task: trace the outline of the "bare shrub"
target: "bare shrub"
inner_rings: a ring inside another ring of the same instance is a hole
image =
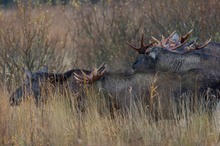
[[[155,1],[151,0],[150,1],[138,0],[132,0],[117,1],[111,0],[109,1],[101,1],[97,4],[73,2],[71,8],[67,7],[64,9],[67,20],[67,25],[70,30],[71,34],[72,51],[71,55],[78,55],[78,64],[90,66],[95,63],[99,63],[104,60],[114,69],[130,67],[131,66],[130,61],[134,58],[133,52],[128,49],[126,42],[128,41],[133,42],[133,41],[138,42],[143,33],[148,40],[152,36],[159,38],[163,35],[167,35],[175,30],[179,30],[179,33],[184,34],[193,28],[193,38],[198,36],[200,41],[204,41],[211,37],[212,37],[214,41],[219,41],[219,33],[220,29],[218,25],[219,21],[220,11],[218,11],[220,5],[217,0],[202,1],[168,0]]]
[[[38,12],[36,12],[29,0],[29,3],[18,3],[17,9],[9,11],[2,11],[2,14],[0,18],[0,49],[1,53],[0,58],[0,66],[1,82],[6,81],[8,85],[11,85],[11,81],[13,80],[18,83],[23,74],[21,67],[24,67],[30,70],[36,70],[43,66],[43,65],[47,65],[58,70],[62,69],[65,52],[62,47],[66,46],[60,43],[60,38],[58,35],[54,36],[51,33],[51,29],[53,14],[49,13],[49,12],[38,7]],[[36,15],[35,13],[40,13]]]
[[[127,64],[126,62],[122,62],[121,60],[129,57],[129,51],[127,48],[126,41],[135,38],[139,37],[141,29],[142,22],[141,16],[136,15],[136,7],[131,7],[129,11],[127,8],[128,6],[121,2],[108,3],[103,1],[103,2],[95,5],[87,3],[85,4],[81,4],[79,8],[72,8],[74,14],[67,17],[69,21],[69,25],[78,27],[70,27],[71,33],[72,42],[77,50],[75,50],[79,56],[81,62],[87,62],[90,66],[95,63],[100,63],[104,61],[110,64],[118,64],[113,68],[123,68],[124,64],[123,63]],[[136,19],[138,21],[130,21]]]

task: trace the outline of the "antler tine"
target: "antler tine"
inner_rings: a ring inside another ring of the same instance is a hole
[[[99,67],[98,70],[99,70],[104,67],[105,69],[107,66],[108,65],[103,62]]]
[[[144,34],[142,34],[141,41],[141,47],[144,47],[144,41],[143,43],[144,39]]]
[[[178,42],[176,43],[180,42],[180,45],[175,46],[170,48],[172,50],[176,49],[183,46],[184,45],[185,45],[188,40],[191,33],[192,33],[193,29],[191,29],[185,36],[181,36]]]
[[[169,39],[169,41],[173,44],[179,43],[174,41],[175,40]]]
[[[161,42],[157,39],[155,37],[151,36],[151,37],[157,44],[161,44]]]
[[[209,44],[212,39],[210,37],[210,39],[206,41],[203,45],[198,46],[197,45],[195,49],[200,49],[205,47]]]
[[[198,39],[198,37],[196,37],[193,41],[189,42],[188,45],[192,45],[196,43]]]
[[[163,41],[165,39],[162,33],[161,37]]]
[[[81,76],[76,73],[74,73],[74,77],[77,81],[77,82],[81,84],[84,83],[89,83],[91,79],[93,76],[94,72],[97,72],[94,68],[93,69],[89,75],[88,75],[82,70],[80,70],[82,74]]]
[[[184,52],[184,53],[187,52],[201,49],[205,47],[210,43],[211,39],[211,38],[208,40],[202,45],[195,45],[195,43],[197,39],[197,38],[193,41],[191,42],[194,42],[190,44],[188,48],[188,45],[187,48]],[[193,46],[194,45],[196,46]]]
[[[82,70],[80,70],[83,75],[84,76],[88,78],[91,73],[88,75]]]
[[[78,84],[88,84],[88,82],[89,82],[87,78],[83,78],[79,76],[76,75],[78,74],[74,74],[74,78],[75,78]]]
[[[89,82],[87,77],[85,75],[84,77],[79,75],[76,73],[74,73],[74,77],[79,84],[86,83],[87,84]]]
[[[105,66],[105,65],[104,61],[98,68],[98,70]]]
[[[92,77],[91,75],[91,79],[90,77],[89,80],[90,78],[89,83],[93,83],[98,80],[100,79],[107,69],[107,68],[104,63],[97,69],[98,68],[94,68],[92,72],[91,73]],[[103,66],[104,68],[102,71]]]
[[[75,76],[74,77],[76,80],[78,84],[88,84],[89,81],[86,79],[82,79]]]
[[[155,42],[153,42],[147,45],[144,45],[144,36],[143,34],[141,40],[141,44],[140,48],[135,47],[131,44],[128,42],[127,42],[130,47],[135,50],[139,53],[141,54],[145,54],[146,50],[150,48],[149,47],[153,45]]]
[[[190,36],[193,30],[192,28],[186,35],[180,37],[180,42],[182,43],[189,39]]]
[[[186,44],[187,40],[184,41],[184,42],[179,45],[169,48],[170,50],[174,50],[180,47],[181,47]]]
[[[100,74],[99,72],[99,76],[101,76],[106,72],[107,68],[106,65],[105,67],[101,72]],[[99,71],[100,71],[100,70],[99,69]]]
[[[162,39],[160,43],[159,44],[163,47],[165,47],[166,46],[168,41],[173,41],[169,39],[176,33],[176,30],[174,31],[170,34],[171,35],[166,38],[165,39],[163,35],[162,34]]]
[[[169,40],[176,32],[176,30],[172,32],[168,38]]]
[[[77,81],[79,84],[85,83],[87,84],[91,84],[100,79],[105,72],[106,72],[107,68],[105,63],[102,63],[99,68],[95,68],[95,67],[93,68],[89,75],[88,75],[81,70],[82,74],[83,75],[79,75],[76,73],[74,73],[74,77]]]
[[[99,75],[104,73],[107,69],[107,64],[106,64],[103,62],[98,69],[98,72],[102,71],[101,72],[100,74],[99,72]]]
[[[139,48],[137,48],[131,44],[127,41],[127,44],[132,48],[137,51],[138,51]]]

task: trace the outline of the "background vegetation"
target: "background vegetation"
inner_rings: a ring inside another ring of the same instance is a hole
[[[144,115],[135,118],[123,118],[119,116],[113,120],[109,120],[108,116],[100,117],[93,103],[87,112],[84,116],[79,118],[77,112],[69,111],[68,107],[65,103],[65,98],[57,97],[61,100],[55,100],[41,109],[36,108],[29,102],[17,108],[10,108],[8,105],[8,97],[13,90],[22,82],[23,76],[22,66],[34,72],[44,65],[48,65],[51,72],[60,72],[72,68],[90,68],[99,64],[104,61],[108,64],[110,70],[124,70],[129,69],[137,54],[127,46],[127,41],[131,42],[136,45],[140,44],[141,35],[144,34],[147,44],[152,36],[160,39],[161,35],[167,35],[176,30],[183,35],[193,28],[192,38],[199,37],[199,41],[203,42],[211,37],[213,41],[220,41],[220,4],[218,0],[147,0],[133,0],[79,1],[75,0],[71,1],[7,1],[1,0],[2,8],[0,12],[0,80],[2,92],[0,110],[0,129],[2,137],[0,139],[1,144],[16,145],[69,145],[73,143],[80,145],[132,145],[136,144],[155,145],[208,145],[215,144],[218,139],[218,119],[216,118],[211,122],[206,114],[196,114],[187,120],[179,121],[163,121],[150,123]]]

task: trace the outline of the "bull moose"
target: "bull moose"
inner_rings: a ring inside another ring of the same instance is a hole
[[[147,111],[153,115],[156,119],[164,117],[173,117],[176,110],[180,111],[182,102],[190,102],[189,106],[194,107],[197,101],[207,101],[201,103],[207,103],[208,107],[210,107],[211,103],[215,103],[218,91],[216,92],[219,86],[220,81],[220,77],[218,74],[211,72],[207,72],[203,70],[195,69],[182,74],[175,73],[169,72],[156,72],[155,70],[151,70],[128,72],[110,72],[108,71],[103,74],[97,74],[97,72],[87,75],[83,72],[80,76],[76,73],[74,74],[76,79],[79,84],[92,84],[88,86],[101,93],[105,100],[111,116],[114,117],[116,111],[120,111],[124,116],[127,113],[131,113],[136,110],[141,110],[145,112]],[[97,78],[98,75],[100,79],[93,83],[93,78]],[[199,98],[196,100],[195,97]]]
[[[195,45],[195,39],[191,42],[187,43],[188,38],[190,33],[182,37],[180,37],[172,33],[169,37],[165,39],[163,37],[162,41],[154,40],[158,42],[151,43],[148,45],[144,45],[143,40],[143,35],[141,42],[141,47],[139,48],[132,46],[134,45],[129,44],[130,46],[141,54],[144,55],[136,60],[132,67],[135,70],[140,70],[155,69],[158,71],[168,71],[180,73],[194,69],[198,68],[199,69],[203,69],[207,70],[216,71],[220,68],[219,62],[220,60],[220,56],[217,55],[220,54],[220,44],[218,43],[210,42],[210,40],[206,42],[202,45]],[[179,41],[174,41],[177,40]]]

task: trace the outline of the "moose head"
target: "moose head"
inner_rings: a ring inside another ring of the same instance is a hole
[[[187,43],[187,42],[192,31],[191,29],[186,35],[182,36],[179,35],[174,31],[169,37],[165,38],[162,35],[162,40],[160,41],[153,37],[153,42],[147,45],[144,45],[143,40],[143,35],[141,41],[141,45],[140,47],[136,47],[132,45],[129,43],[128,44],[132,49],[136,50],[139,54],[144,54],[140,56],[136,59],[136,60],[132,67],[135,70],[140,70],[155,69],[164,70],[162,69],[169,70],[175,70],[179,68],[182,63],[182,62],[187,61],[194,56],[196,56],[195,50],[198,50],[203,48],[207,46],[211,40],[211,39],[207,41],[203,44],[202,45],[198,45],[196,41],[198,39],[197,38],[192,41]],[[194,57],[198,60],[201,58],[197,57]],[[194,62],[194,60],[191,61]]]

